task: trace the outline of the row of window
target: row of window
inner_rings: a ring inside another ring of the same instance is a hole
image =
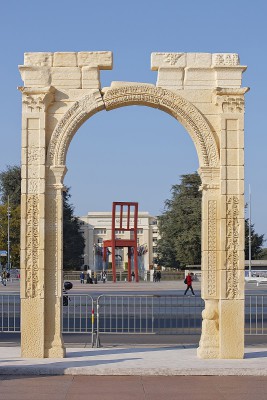
[[[94,234],[99,235],[105,235],[106,233],[106,228],[95,228],[94,230]],[[116,230],[115,232],[116,234],[120,234],[122,235],[126,232],[121,230]],[[143,229],[138,229],[137,232],[138,235],[143,234]]]

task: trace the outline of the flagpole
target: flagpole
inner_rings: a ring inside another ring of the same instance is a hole
[[[249,183],[249,277],[251,277],[251,188]]]

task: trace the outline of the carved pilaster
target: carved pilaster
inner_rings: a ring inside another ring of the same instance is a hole
[[[232,299],[238,298],[239,292],[239,280],[238,276],[239,260],[239,210],[239,201],[237,196],[227,196],[226,225],[226,266],[227,272],[226,292],[227,298]]]

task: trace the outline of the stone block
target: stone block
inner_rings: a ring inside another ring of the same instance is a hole
[[[181,68],[174,68],[176,69],[170,68],[160,68],[158,72],[157,86],[164,87],[173,87],[179,89],[183,88],[183,84],[184,70]]]
[[[212,101],[212,94],[210,90],[204,90],[200,89],[196,90],[185,89],[185,88],[182,90],[175,90],[175,93],[180,96],[186,99],[194,104],[201,103],[211,103]]]
[[[51,81],[50,68],[46,67],[41,67],[23,66],[19,66],[19,70],[25,87],[45,87],[50,85]]]
[[[54,53],[53,66],[56,67],[76,67],[77,65],[77,53],[73,52],[56,52]]]
[[[51,83],[56,87],[77,88],[81,88],[81,71],[79,67],[52,67],[51,70]]]
[[[224,88],[240,88],[242,83],[242,81],[240,78],[239,80],[237,79],[233,80],[235,79],[229,80],[231,79],[216,79],[215,82],[215,86],[221,87]]]
[[[24,53],[24,65],[27,66],[31,66],[48,67],[52,66],[53,62],[53,53],[47,52],[28,52]]]
[[[244,164],[244,150],[242,149],[221,149],[220,151],[221,165],[224,166],[243,166]]]
[[[244,167],[242,166],[224,166],[222,167],[221,168],[221,179],[224,180],[228,179],[232,180],[236,180],[240,179],[244,180]]]
[[[38,298],[21,298],[21,357],[26,358],[44,358],[44,299]]]
[[[220,358],[225,359],[242,359],[244,355],[244,300],[219,300],[219,328],[220,336],[219,334],[220,348]]]
[[[195,84],[196,84],[195,80],[196,81],[201,85],[202,84],[211,83],[214,87],[215,79],[215,74],[213,70],[212,69],[202,68],[185,68],[185,83],[189,85],[192,80],[194,85]]]
[[[96,67],[102,70],[108,70],[112,69],[113,65],[113,56],[112,52],[108,51],[100,51],[98,52],[78,52],[78,66],[82,67],[85,66]]]
[[[87,88],[94,89],[100,89],[101,85],[100,84],[100,76],[99,69],[96,67],[91,67],[85,66],[83,67],[82,68],[82,87],[83,89]]]
[[[160,68],[181,68],[186,67],[186,53],[165,53],[157,52],[151,54],[151,69],[155,71],[159,69]]]
[[[243,131],[229,131],[231,130],[223,131],[225,130],[221,131],[221,148],[224,149],[244,149],[244,135]]]
[[[211,67],[212,57],[211,53],[188,53],[186,54],[187,58],[187,67],[204,68],[209,68]]]

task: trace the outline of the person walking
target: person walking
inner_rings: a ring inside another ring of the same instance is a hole
[[[184,294],[185,296],[190,288],[191,291],[193,296],[195,296],[195,295],[192,285],[192,276],[189,272],[184,281],[184,282],[187,286],[186,290],[185,290]]]
[[[132,283],[135,279],[135,275],[134,271],[132,271],[131,276]]]
[[[5,287],[6,286],[7,278],[7,272],[4,270],[2,273],[2,277],[1,275],[2,279],[2,283]]]
[[[83,284],[84,284],[84,282],[85,276],[83,270],[80,275],[80,283]]]

